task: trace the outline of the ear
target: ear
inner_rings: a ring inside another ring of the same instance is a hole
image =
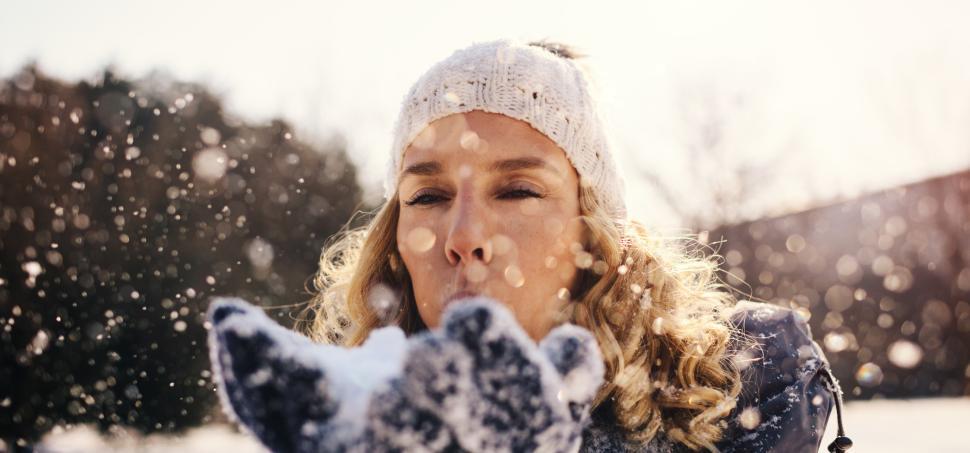
[[[327,423],[338,411],[339,405],[329,394],[328,376],[323,366],[311,353],[315,345],[307,338],[284,328],[268,318],[261,310],[237,298],[215,298],[208,309],[210,359],[223,408],[229,417],[247,429],[273,451],[321,451]]]

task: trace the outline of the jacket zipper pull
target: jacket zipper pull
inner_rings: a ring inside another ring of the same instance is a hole
[[[842,392],[838,381],[834,376],[827,363],[820,368],[823,373],[827,387],[835,395],[838,428],[837,432],[837,436],[833,442],[829,444],[827,448],[830,453],[843,453],[853,446],[852,440],[845,434],[842,415]]]

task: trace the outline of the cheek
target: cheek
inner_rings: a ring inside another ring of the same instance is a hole
[[[549,217],[533,217],[521,223],[510,221],[508,231],[518,247],[518,260],[527,280],[532,282],[529,286],[538,291],[554,291],[562,287],[571,287],[576,271],[577,254],[573,252],[581,246],[581,220],[577,217],[551,216]],[[585,256],[580,253],[579,260]]]
[[[426,281],[433,266],[433,251],[440,246],[438,237],[430,228],[419,226],[411,226],[403,223],[398,230],[397,239],[397,249],[411,277],[412,282],[416,288],[427,286]]]
[[[440,307],[436,301],[440,298],[440,292],[445,285],[437,280],[445,274],[435,267],[440,265],[435,258],[439,257],[443,239],[433,229],[403,215],[399,222],[396,236],[397,242],[397,249],[410,278],[413,293],[420,317],[424,323],[430,327],[436,327],[441,313]]]
[[[416,216],[402,213],[398,221],[396,232],[397,247],[400,254],[407,264],[415,264],[421,261],[426,261],[430,256],[433,249],[440,246],[441,239],[435,230],[432,222],[422,216]]]

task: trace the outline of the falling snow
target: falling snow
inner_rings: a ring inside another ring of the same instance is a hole
[[[206,354],[203,318],[210,296],[229,293],[245,296],[265,306],[284,306],[272,313],[280,322],[291,323],[299,309],[292,302],[305,299],[304,280],[313,273],[323,242],[340,228],[362,199],[355,172],[339,146],[313,147],[293,138],[286,123],[248,124],[225,113],[220,100],[200,86],[173,81],[158,73],[133,82],[107,71],[96,81],[77,83],[58,82],[30,65],[0,84],[0,368],[0,440],[29,446],[48,431],[90,423],[107,432],[129,427],[146,432],[169,433],[225,419],[209,410],[217,403]]]
[[[271,323],[292,321],[294,302],[305,300],[304,283],[315,267],[323,242],[343,225],[361,200],[355,170],[338,146],[320,150],[300,141],[286,123],[248,124],[223,112],[220,101],[201,86],[176,82],[159,73],[134,82],[107,71],[96,81],[69,85],[28,66],[0,85],[0,252],[0,334],[3,349],[0,376],[0,449],[29,445],[46,433],[52,450],[97,444],[95,429],[136,440],[129,428],[158,434],[227,420],[208,412],[216,403],[216,384],[204,352],[204,315],[210,296],[233,293],[268,308]],[[778,430],[807,433],[832,401],[806,384],[821,364],[821,350],[846,389],[848,428],[865,432],[928,432],[934,417],[920,417],[921,428],[892,425],[893,420],[871,421],[885,414],[926,412],[937,403],[886,402],[881,398],[970,395],[970,175],[966,171],[798,213],[731,225],[701,233],[710,243],[722,239],[724,281],[781,309],[757,308],[749,318],[759,323],[804,322],[822,348],[796,342],[775,344],[777,356],[745,351],[733,359],[748,376],[777,366],[784,390],[744,402],[730,420],[738,439],[767,443]],[[384,352],[359,359],[358,375],[382,378],[334,382],[366,382],[356,395],[366,394],[400,376],[400,360],[375,360],[404,343],[393,330],[375,332],[373,345]],[[465,273],[471,283],[496,278],[515,288],[528,284],[518,265],[495,269],[473,265]],[[565,386],[543,397],[548,404],[587,397],[593,377],[577,373],[560,378]],[[367,301],[384,325],[392,321],[400,296],[390,287],[378,287]],[[422,254],[433,250],[444,241],[427,228],[415,228],[402,244]],[[578,246],[566,260],[597,275],[607,273],[610,265]],[[472,132],[459,137],[462,148],[485,153],[489,143]],[[495,255],[517,254],[515,243],[501,234],[491,239]],[[966,418],[966,401],[955,399],[962,411],[941,410],[937,423]],[[881,436],[857,439],[872,451],[894,451]],[[261,368],[247,378],[251,386],[271,384],[276,376]],[[648,287],[631,285],[645,311],[654,304]],[[542,229],[554,237],[566,229],[559,220],[545,219]],[[436,130],[429,128],[413,142],[416,148],[434,143]],[[674,326],[659,316],[649,328],[655,336]],[[247,442],[222,431],[232,451],[243,451]],[[520,204],[522,214],[535,215],[538,205],[531,200]],[[321,434],[321,426],[302,424],[303,435]],[[792,407],[806,407],[813,417],[790,416]],[[550,270],[562,267],[558,258],[547,256],[543,264]],[[776,331],[758,337],[768,343],[782,341]],[[363,405],[346,386],[339,397]],[[575,296],[561,287],[556,294],[564,302]],[[616,271],[625,276],[633,263],[624,263]],[[906,450],[935,449],[924,443]],[[610,435],[593,425],[588,432]],[[206,450],[184,444],[185,451]]]

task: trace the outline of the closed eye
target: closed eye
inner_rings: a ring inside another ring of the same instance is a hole
[[[544,198],[544,196],[533,190],[524,188],[519,188],[506,191],[499,194],[498,198],[506,200],[516,200],[530,198]],[[442,201],[446,201],[448,197],[430,193],[424,193],[417,195],[405,202],[405,206],[424,205],[432,205]]]
[[[405,206],[422,205],[428,205],[433,204],[446,198],[435,194],[426,194],[420,194],[405,202]]]
[[[501,194],[499,198],[506,199],[513,199],[536,198],[543,198],[543,196],[536,192],[529,189],[516,189],[505,192]]]

